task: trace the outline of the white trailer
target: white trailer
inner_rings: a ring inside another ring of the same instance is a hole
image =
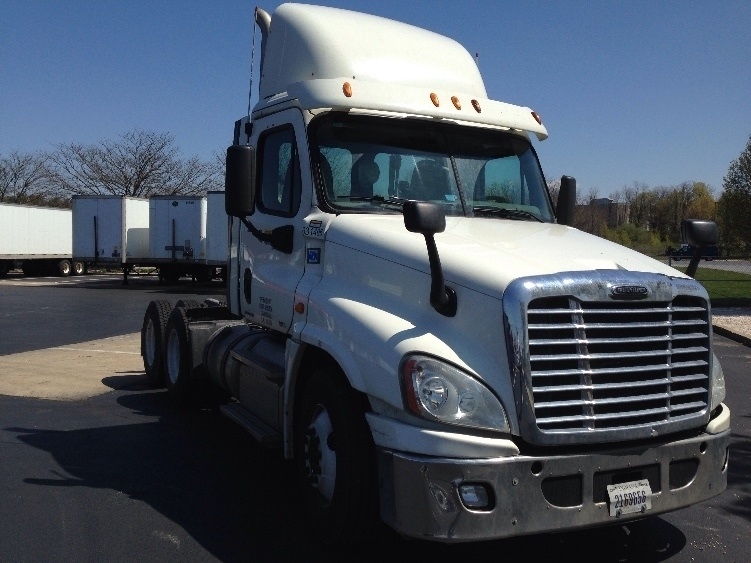
[[[149,260],[149,203],[147,199],[123,196],[93,195],[79,195],[73,197],[72,207],[73,223],[73,255],[76,260],[103,266],[121,267],[126,271]]]
[[[225,279],[228,256],[228,218],[225,209],[225,202],[224,191],[210,191],[207,195],[206,246],[206,265],[219,269],[220,278]]]
[[[213,276],[213,268],[206,263],[207,211],[207,198],[199,196],[152,196],[149,200],[149,262],[159,268],[160,281],[173,283],[183,276],[193,276],[199,281],[209,281]]]
[[[10,270],[20,268],[28,275],[55,274],[65,276],[75,273],[82,273],[83,264],[76,264],[75,268],[72,261],[71,224],[71,210],[67,209],[0,203],[0,277],[5,277]]]

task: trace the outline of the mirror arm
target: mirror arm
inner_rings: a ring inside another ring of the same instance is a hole
[[[255,238],[261,242],[271,245],[274,249],[289,255],[293,252],[293,240],[294,228],[291,224],[275,228],[270,232],[263,232],[258,229],[245,217],[238,217],[242,223]]]

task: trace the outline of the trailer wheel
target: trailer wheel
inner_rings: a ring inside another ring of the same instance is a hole
[[[171,302],[164,300],[157,300],[149,303],[145,313],[141,333],[141,353],[144,363],[144,367],[149,383],[156,388],[164,387],[164,354],[166,335],[166,326],[172,309]]]
[[[199,283],[207,283],[211,281],[213,276],[212,275],[212,268],[208,267],[204,268],[198,268],[195,272],[195,280]]]
[[[302,490],[302,498],[312,526],[322,544],[350,543],[362,540],[376,529],[378,509],[376,458],[372,438],[364,415],[366,404],[365,397],[351,389],[340,370],[331,368],[314,371],[304,386],[295,416],[294,440],[295,462]]]
[[[86,274],[86,263],[79,261],[73,261],[72,266],[72,274],[77,276]]]
[[[191,378],[191,345],[189,335],[187,316],[183,307],[177,307],[172,310],[167,324],[164,362],[165,372],[165,380],[169,396],[175,405],[182,406],[192,403],[195,398],[195,383]]]
[[[67,277],[71,275],[72,269],[71,263],[68,259],[64,259],[57,262],[57,273],[62,277]]]
[[[181,277],[180,272],[176,266],[167,265],[159,267],[159,278],[160,282],[172,285],[177,283]]]

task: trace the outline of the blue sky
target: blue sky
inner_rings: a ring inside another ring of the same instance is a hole
[[[580,192],[606,195],[638,181],[651,187],[676,185],[686,181],[704,181],[719,194],[730,162],[739,156],[751,134],[751,2],[747,0],[622,0],[413,1],[327,0],[322,4],[375,13],[453,37],[478,56],[489,97],[533,108],[543,117],[551,138],[535,145],[548,181],[564,174],[576,176]],[[231,0],[119,0],[3,0],[0,21],[0,154],[51,150],[60,143],[93,144],[137,128],[173,135],[182,155],[211,159],[231,142],[234,121],[247,111],[254,2]],[[279,2],[271,1],[258,4],[271,13]]]

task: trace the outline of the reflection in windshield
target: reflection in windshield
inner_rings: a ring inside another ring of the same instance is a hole
[[[547,192],[536,156],[527,139],[507,132],[411,120],[402,120],[330,114],[314,121],[312,132],[316,142],[322,187],[321,192],[327,205],[337,212],[357,211],[388,213],[398,211],[400,202],[406,200],[428,201],[443,204],[447,215],[463,215],[525,220],[552,221],[553,217]]]

